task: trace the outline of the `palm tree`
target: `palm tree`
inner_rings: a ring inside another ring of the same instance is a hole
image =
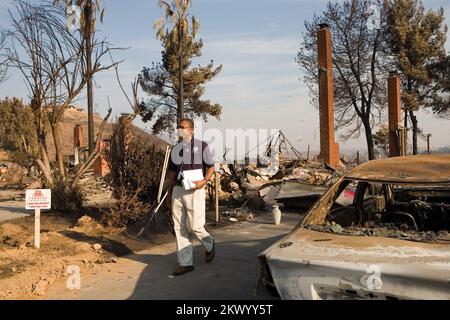
[[[164,16],[155,21],[154,26],[157,31],[156,37],[161,40],[166,37],[171,37],[171,43],[178,43],[179,61],[179,72],[178,77],[179,81],[178,100],[178,123],[184,116],[184,78],[183,80],[184,72],[184,43],[183,39],[191,33],[194,38],[199,28],[199,22],[196,17],[188,13],[188,11],[192,4],[192,0],[173,0],[171,5],[166,1],[158,0],[158,4],[164,10]],[[172,29],[170,30],[165,28],[168,24]]]
[[[76,1],[66,0],[66,6],[70,7],[75,1],[75,5],[81,9],[80,26],[80,31],[83,38],[85,50],[86,60],[87,89],[88,117],[88,131],[89,151],[90,155],[95,149],[94,126],[93,93],[92,72],[93,68],[92,63],[92,57],[94,44],[95,22],[97,14],[100,13],[100,22],[103,22],[104,12],[104,7],[102,7],[99,0],[74,0]],[[60,3],[63,0],[54,0],[54,4]]]

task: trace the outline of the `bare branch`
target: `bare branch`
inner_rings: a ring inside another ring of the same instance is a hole
[[[5,57],[6,45],[6,34],[2,31],[0,31],[0,84],[7,80],[7,69],[8,61]]]

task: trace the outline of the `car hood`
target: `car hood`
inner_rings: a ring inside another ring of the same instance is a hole
[[[440,244],[421,243],[389,238],[352,236],[320,232],[300,227],[262,253],[266,258],[276,286],[283,299],[308,299],[323,298],[324,294],[318,294],[318,290],[332,292],[331,296],[339,296],[347,291],[359,297],[369,296],[402,298],[433,299],[450,299],[450,245]],[[378,282],[374,280],[373,275],[382,279]]]

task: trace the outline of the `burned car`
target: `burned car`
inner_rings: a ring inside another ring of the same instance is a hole
[[[317,300],[342,299],[450,299],[450,155],[435,156],[413,156],[376,160],[360,165],[341,178],[311,207],[304,219],[290,234],[260,254],[261,273],[257,285],[257,295],[259,299],[310,299]],[[354,188],[353,199],[349,201],[339,201],[349,187]]]

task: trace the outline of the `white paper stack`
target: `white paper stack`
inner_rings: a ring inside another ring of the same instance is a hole
[[[191,190],[195,188],[196,186],[194,182],[195,181],[200,181],[204,179],[203,173],[203,169],[198,169],[196,170],[191,170],[183,171],[183,185],[186,191],[187,190]]]

